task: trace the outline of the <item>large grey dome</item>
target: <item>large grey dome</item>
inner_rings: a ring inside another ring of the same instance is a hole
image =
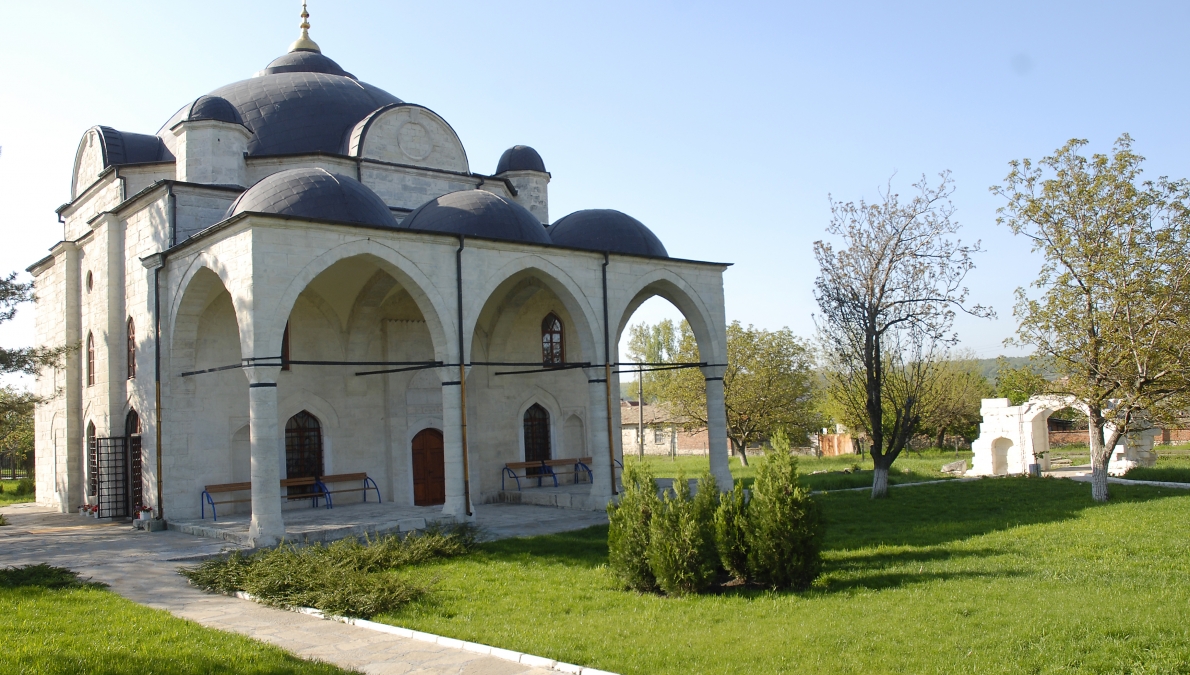
[[[549,229],[550,238],[555,245],[598,251],[665,258],[669,257],[663,243],[643,223],[619,211],[608,209],[591,209],[574,212],[556,221]]]
[[[248,155],[295,154],[317,152],[341,154],[345,137],[358,121],[382,106],[403,101],[389,93],[353,78],[331,60],[316,52],[292,52],[273,61],[270,66],[252,78],[224,86],[212,92],[210,96],[225,99],[235,108],[246,127],[254,133],[247,145]],[[191,106],[187,105],[170,119],[158,134],[184,120]]]
[[[227,210],[227,218],[245,212],[266,213],[395,228],[398,224],[384,201],[370,189],[354,179],[318,168],[305,168],[278,172],[261,180],[239,196]]]
[[[531,147],[523,145],[517,145],[506,150],[499,159],[495,174],[498,175],[507,171],[535,171],[545,173],[546,169],[543,161],[539,153]]]
[[[446,194],[422,205],[407,216],[401,223],[402,227],[497,239],[545,244],[551,243],[545,228],[528,210],[516,203],[489,192],[481,190],[466,190]]]

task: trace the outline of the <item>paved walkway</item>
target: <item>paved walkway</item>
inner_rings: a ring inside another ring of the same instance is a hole
[[[227,542],[170,531],[150,533],[134,531],[128,524],[101,523],[75,514],[59,514],[29,503],[0,508],[11,525],[0,528],[0,566],[46,563],[76,570],[86,577],[109,584],[112,590],[129,599],[212,628],[240,633],[275,645],[297,655],[372,674],[556,675],[557,671],[529,665],[445,645],[380,632],[260,605],[254,602],[198,591],[176,573],[176,567],[236,546]],[[539,507],[499,504],[481,508],[478,523],[492,538],[557,532],[595,525],[602,514]]]

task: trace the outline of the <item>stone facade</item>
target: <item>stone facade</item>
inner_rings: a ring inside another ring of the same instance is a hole
[[[609,416],[605,344],[614,347],[633,312],[649,297],[664,296],[686,315],[709,365],[727,360],[722,264],[576,250],[547,245],[251,213],[228,216],[228,207],[246,186],[286,169],[316,167],[359,180],[382,198],[397,218],[433,198],[455,190],[481,188],[518,202],[547,223],[549,174],[522,170],[494,177],[471,173],[463,146],[444,119],[419,106],[384,107],[358,124],[343,155],[316,153],[252,158],[243,150],[252,131],[241,125],[207,120],[182,122],[160,133],[172,160],[132,165],[104,164],[94,130],[85,134],[76,160],[73,199],[60,209],[64,240],[33,267],[38,345],[76,345],[62,367],[37,379],[37,392],[54,398],[36,410],[37,502],[66,511],[96,500],[90,485],[88,438],[139,438],[144,503],[166,518],[194,518],[200,514],[199,496],[205,485],[251,480],[252,537],[259,543],[274,543],[284,531],[280,479],[286,476],[285,424],[302,410],[316,418],[322,445],[322,475],[361,471],[375,478],[384,499],[413,504],[411,440],[426,428],[442,432],[447,512],[461,516],[499,498],[501,468],[525,457],[524,415],[535,404],[548,411],[551,454],[556,458],[591,456],[595,475],[590,502],[600,506],[613,496],[610,454],[621,457],[619,414]],[[722,485],[730,485],[720,366],[708,365],[710,465]],[[542,321],[552,312],[564,325],[566,369],[525,368],[542,360]],[[619,393],[619,378],[612,372],[610,390]]]

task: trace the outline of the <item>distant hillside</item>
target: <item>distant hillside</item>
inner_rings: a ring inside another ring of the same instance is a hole
[[[995,382],[998,369],[998,358],[976,359],[982,375],[991,382]],[[1004,357],[1011,368],[1020,368],[1031,363],[1030,357],[1026,356],[1017,356],[1015,357]],[[1055,373],[1043,364],[1034,364],[1034,367],[1038,369],[1047,379],[1055,379]]]

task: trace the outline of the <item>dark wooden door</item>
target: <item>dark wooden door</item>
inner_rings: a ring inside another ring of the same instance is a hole
[[[442,505],[445,501],[444,445],[442,433],[435,429],[425,429],[417,434],[412,441],[412,465],[414,488],[414,503],[419,506]]]

